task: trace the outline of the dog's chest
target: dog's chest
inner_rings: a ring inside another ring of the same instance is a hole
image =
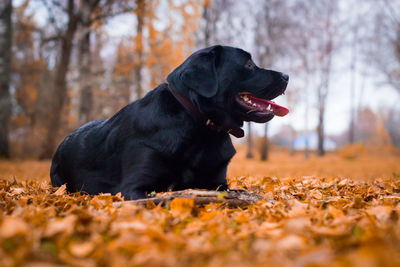
[[[197,138],[191,145],[186,147],[183,156],[183,160],[186,164],[185,165],[190,167],[194,169],[201,169],[201,170],[219,167],[224,164],[227,164],[236,152],[229,137],[230,136],[222,137],[212,137],[205,135]]]

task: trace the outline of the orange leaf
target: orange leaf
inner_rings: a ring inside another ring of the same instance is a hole
[[[186,217],[190,215],[192,210],[194,206],[194,201],[193,199],[177,198],[175,199],[173,199],[170,203],[170,208],[171,212],[174,217],[182,217],[180,218]]]
[[[66,184],[63,184],[63,185],[59,187],[56,191],[55,193],[54,191],[54,195],[59,196],[64,195],[66,191]]]

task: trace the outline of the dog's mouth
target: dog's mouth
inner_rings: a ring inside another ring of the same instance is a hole
[[[244,111],[246,114],[246,121],[253,121],[263,123],[268,121],[272,119],[275,115],[281,117],[285,116],[290,112],[286,107],[281,106],[270,100],[256,97],[248,92],[241,92],[236,95],[235,100]]]

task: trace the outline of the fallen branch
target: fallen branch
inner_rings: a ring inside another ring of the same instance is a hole
[[[261,200],[269,201],[273,203],[273,200],[268,200],[259,195],[250,193],[244,190],[239,190],[222,191],[195,190],[190,189],[188,190],[177,191],[158,193],[153,197],[144,199],[115,202],[113,204],[114,207],[120,207],[126,203],[133,203],[140,206],[147,206],[148,202],[150,201],[157,205],[165,206],[171,201],[176,198],[194,199],[194,204],[200,206],[205,205],[211,203],[226,203],[230,207],[242,207],[251,205],[255,202]]]

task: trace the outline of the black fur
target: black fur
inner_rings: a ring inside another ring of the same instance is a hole
[[[68,192],[81,191],[90,194],[109,192],[113,194],[121,192],[125,199],[145,198],[148,192],[197,188],[226,190],[228,188],[226,178],[227,165],[235,153],[229,134],[225,132],[218,132],[198,123],[171,94],[167,84],[161,84],[143,98],[124,107],[108,120],[99,120],[88,123],[69,135],[59,146],[53,158],[50,173],[52,186],[60,186],[66,183]],[[216,124],[228,127],[241,127],[244,120],[257,120],[239,109],[233,97],[239,92],[248,91],[256,95],[270,99],[282,93],[288,83],[282,80],[281,73],[258,68],[250,69],[244,65],[250,60],[250,54],[238,48],[222,46],[214,46],[197,51],[167,77],[168,83],[177,91],[188,99],[206,116]]]

